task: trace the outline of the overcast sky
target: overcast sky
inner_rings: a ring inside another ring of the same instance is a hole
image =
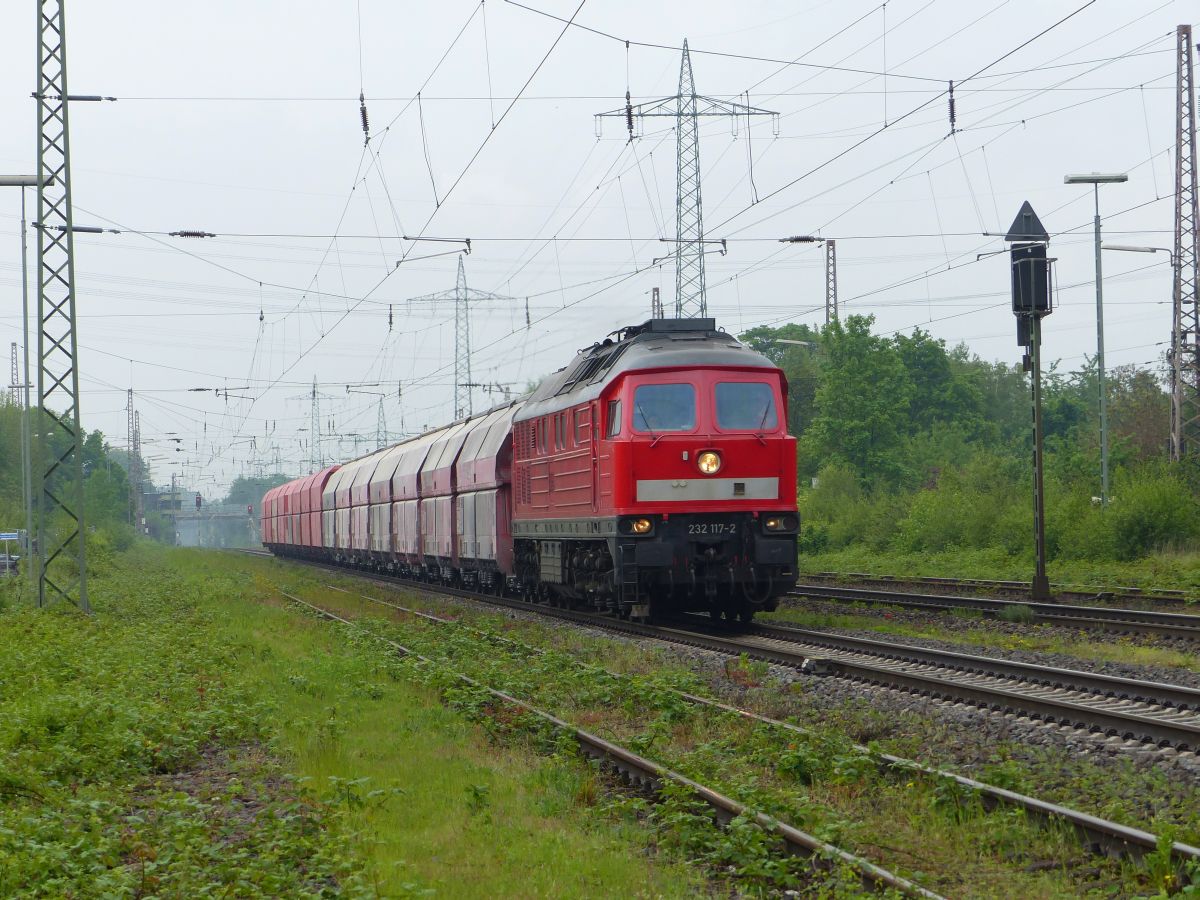
[[[738,2],[584,2],[574,26],[504,2],[131,2],[68,4],[69,90],[120,99],[71,105],[71,135],[75,222],[126,230],[75,239],[83,422],[119,447],[126,443],[125,390],[134,387],[146,455],[160,484],[174,472],[211,497],[239,474],[307,472],[313,377],[319,386],[326,458],[344,460],[374,447],[380,396],[392,437],[447,421],[452,413],[453,306],[406,300],[454,287],[459,243],[402,241],[401,235],[473,239],[465,264],[470,287],[512,297],[472,306],[473,379],[520,389],[617,327],[648,318],[652,286],[673,304],[674,268],[652,265],[674,233],[675,138],[668,119],[646,119],[630,144],[622,119],[605,120],[598,140],[595,113],[676,93],[682,39],[688,38],[698,92],[779,112],[779,119],[704,120],[701,148],[706,236],[728,239],[728,254],[708,256],[709,311],[730,332],[765,324],[824,321],[824,249],[777,243],[781,236],[815,233],[837,239],[842,314],[873,314],[880,333],[920,327],[989,359],[1017,362],[1006,257],[975,258],[1005,245],[982,232],[1004,231],[1027,198],[1052,234],[1061,304],[1045,326],[1046,355],[1074,368],[1096,349],[1091,191],[1062,183],[1065,172],[1128,171],[1129,183],[1100,188],[1107,241],[1170,247],[1173,230],[1175,29],[1196,7],[1180,2],[941,0]],[[1171,278],[1167,254],[1104,253],[1108,365],[1155,362],[1169,340]],[[35,3],[0,32],[0,171],[35,172]],[[19,195],[0,190],[0,348],[20,339]],[[530,6],[570,19],[577,3],[530,0]],[[945,88],[954,79],[958,133],[950,137]],[[372,141],[364,149],[358,90],[366,94]],[[215,232],[217,239],[181,240],[164,234],[183,228]],[[1021,49],[1021,45],[1082,6],[1083,10]],[[476,410],[493,398],[477,389]]]

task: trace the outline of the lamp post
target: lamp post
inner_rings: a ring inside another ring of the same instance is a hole
[[[38,186],[38,177],[34,175],[0,176],[0,187],[17,187],[21,189],[21,258],[23,359],[21,438],[23,502],[24,507],[26,539],[25,550],[28,559],[33,560],[36,554],[32,553],[33,529],[32,467],[30,409],[30,395],[28,299],[27,232],[25,188]]]
[[[1105,375],[1103,305],[1101,251],[1101,219],[1099,209],[1098,189],[1100,184],[1128,182],[1128,175],[1124,173],[1089,173],[1064,176],[1064,184],[1091,184],[1094,190],[1095,204],[1094,231],[1096,283],[1098,388],[1101,437],[1101,506],[1107,506],[1109,494],[1107,405]]]

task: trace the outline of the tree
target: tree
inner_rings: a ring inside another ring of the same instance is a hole
[[[788,432],[798,437],[803,436],[811,424],[815,413],[817,387],[820,381],[822,364],[821,334],[805,325],[789,324],[778,328],[761,326],[741,334],[739,338],[752,349],[764,355],[783,370],[788,383]],[[792,340],[801,343],[784,343]]]
[[[263,497],[268,490],[292,480],[287,476],[277,474],[268,476],[252,477],[239,476],[232,484],[224,503],[240,507],[251,505],[258,511]]]
[[[903,360],[893,341],[870,333],[874,317],[851,316],[843,323],[833,322],[824,329],[824,343],[827,359],[816,394],[817,411],[810,430],[811,441],[806,442],[817,458],[813,463],[844,459],[866,480],[882,479],[894,483],[902,476],[905,467],[899,451],[909,419],[914,389]]]

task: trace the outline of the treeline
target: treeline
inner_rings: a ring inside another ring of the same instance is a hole
[[[135,532],[129,521],[129,481],[123,464],[125,453],[110,449],[100,431],[85,432],[82,450],[85,502],[85,525],[88,529],[89,557],[101,560],[109,549],[123,549],[132,543]],[[21,442],[21,407],[10,402],[6,396],[0,403],[0,531],[17,531],[25,528]],[[61,458],[68,445],[67,438],[51,417],[41,416],[41,433],[48,435],[49,451],[53,458]],[[50,476],[50,489],[60,496],[73,496],[72,473],[64,466]],[[50,528],[62,528],[69,524],[60,517],[51,518]],[[30,418],[34,433],[38,433],[38,417],[36,413]]]
[[[1031,554],[1031,408],[1029,378],[1019,365],[983,361],[964,346],[950,347],[917,328],[910,336],[873,334],[873,317],[854,316],[819,330],[800,325],[753,329],[741,337],[785,369],[790,383],[789,424],[799,443],[804,549],[811,553],[862,544],[877,550],[914,552],[994,548],[1016,555]],[[1159,549],[1190,546],[1200,534],[1195,470],[1168,463],[1170,401],[1159,373],[1132,365],[1107,372],[1111,489],[1110,507],[1100,509],[1098,379],[1093,360],[1072,371],[1054,367],[1043,374],[1048,552],[1052,558],[1131,559]]]

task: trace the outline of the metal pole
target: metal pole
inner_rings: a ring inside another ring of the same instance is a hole
[[[1042,601],[1050,599],[1049,583],[1046,568],[1043,468],[1043,431],[1041,393],[1041,316],[1033,313],[1030,317],[1031,335],[1033,420],[1034,424],[1034,451],[1033,455],[1034,481],[1035,570],[1031,588],[1031,600]]]
[[[1101,437],[1101,506],[1107,506],[1109,494],[1108,439],[1106,384],[1104,349],[1104,329],[1101,252],[1101,219],[1099,215],[1098,183],[1094,185],[1095,209],[1094,227],[1095,245],[1096,293],[1097,319],[1097,349],[1099,406]]]
[[[36,555],[33,551],[33,529],[32,464],[30,406],[30,368],[29,345],[28,293],[27,229],[26,198],[25,187],[20,188],[21,197],[22,309],[23,341],[23,377],[22,448],[23,497],[26,525],[26,559],[32,561]],[[36,575],[27,566],[26,571],[31,575]]]
[[[826,325],[839,319],[837,292],[836,249],[836,242],[833,238],[825,241],[826,251],[826,314],[825,321]]]

